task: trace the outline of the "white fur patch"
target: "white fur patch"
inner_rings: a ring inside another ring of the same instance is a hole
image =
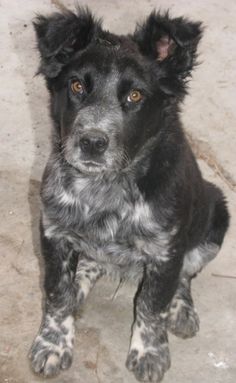
[[[142,201],[137,203],[136,202],[133,214],[133,220],[136,222],[144,222],[144,225],[147,221],[151,220],[151,213],[150,208],[148,204]]]
[[[48,314],[47,316],[46,314],[46,319],[48,322],[48,326],[52,329],[56,331],[60,331],[60,329],[56,321],[55,322],[55,318]]]
[[[186,254],[184,259],[183,272],[186,273],[191,276],[197,273],[209,262],[216,256],[219,250],[219,246],[215,244],[205,244],[207,245],[202,245],[198,247],[187,253]]]
[[[135,322],[133,329],[133,331],[132,338],[130,348],[131,350],[134,349],[138,351],[139,353],[139,355],[143,355],[145,351],[145,350],[141,335],[142,335],[142,331],[143,331],[145,327],[143,322],[139,328]]]
[[[173,299],[172,304],[170,308],[170,313],[172,321],[176,321],[178,317],[178,313],[180,312],[181,308],[184,304],[183,300],[181,299],[175,299],[174,297],[174,301]],[[168,313],[167,314],[168,316]]]
[[[52,238],[55,231],[57,227],[56,225],[53,225],[47,216],[47,215],[43,210],[42,215],[42,222],[44,229],[44,234],[48,239]]]
[[[76,203],[77,201],[75,197],[72,193],[68,193],[64,188],[59,195],[57,197],[59,201],[62,205],[71,205]]]
[[[138,351],[138,356],[139,358],[146,354],[146,353],[157,354],[157,349],[150,344],[150,345],[145,344],[142,338],[142,333],[146,338],[148,335],[148,329],[145,325],[143,321],[139,327],[135,321],[135,323],[133,327],[133,331],[130,348],[130,353],[133,349]]]
[[[78,266],[78,269],[76,273],[76,281],[79,287],[78,290],[78,300],[80,297],[80,293],[82,292],[84,296],[83,299],[85,299],[101,274],[101,270],[97,268],[97,263],[95,262],[91,262],[81,261]]]
[[[79,294],[81,290],[82,291],[84,295],[84,300],[87,297],[93,285],[90,280],[91,279],[86,278],[80,279],[79,288]]]
[[[67,334],[64,335],[64,338],[66,342],[67,347],[71,348],[73,347],[74,333],[75,332],[74,327],[74,320],[73,316],[69,316],[61,323],[61,327],[62,326],[67,330]]]

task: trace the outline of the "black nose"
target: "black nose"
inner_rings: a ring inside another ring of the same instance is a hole
[[[83,152],[90,155],[94,154],[98,155],[104,153],[108,146],[109,140],[109,139],[105,133],[99,131],[93,130],[90,131],[85,133],[84,133],[80,139],[79,144],[80,147]]]

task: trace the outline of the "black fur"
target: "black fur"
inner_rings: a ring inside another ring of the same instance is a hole
[[[179,116],[179,105],[187,91],[187,81],[196,62],[196,49],[202,34],[202,25],[183,18],[172,19],[169,15],[153,12],[143,25],[139,25],[133,35],[118,36],[102,29],[101,22],[96,20],[87,9],[79,8],[76,14],[68,11],[63,14],[56,13],[48,17],[39,16],[34,23],[41,57],[40,71],[45,77],[51,97],[51,112],[54,125],[51,155],[44,173],[42,185],[42,221],[41,225],[42,249],[46,269],[45,278],[46,306],[40,331],[33,344],[30,355],[34,371],[51,376],[70,366],[72,357],[74,315],[97,280],[104,274],[117,274],[120,278],[137,277],[139,285],[135,300],[135,318],[129,354],[126,365],[140,381],[159,382],[170,365],[167,329],[184,338],[194,336],[199,327],[199,320],[193,305],[190,288],[191,280],[218,252],[228,226],[229,217],[223,194],[217,187],[203,180],[198,166],[183,132]]]

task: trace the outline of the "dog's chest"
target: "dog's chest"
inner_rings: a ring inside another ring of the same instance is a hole
[[[155,221],[150,208],[137,189],[128,183],[114,182],[113,183],[105,184],[100,183],[99,187],[95,184],[89,185],[89,190],[86,186],[83,190],[79,189],[79,212],[74,228],[81,238],[79,246],[83,253],[87,254],[98,262],[106,265],[110,264],[126,270],[133,266],[142,263],[146,257],[152,257],[158,254],[166,256],[163,252],[163,238],[161,238],[161,231],[159,226]]]
[[[154,218],[151,208],[142,196],[135,184],[131,183],[129,179],[124,178],[120,179],[106,180],[102,179],[95,182],[84,179],[76,181],[73,186],[68,189],[59,187],[56,193],[53,194],[54,206],[45,204],[44,217],[44,223],[45,235],[49,237],[56,235],[72,242],[76,250],[80,251],[100,263],[113,265],[123,269],[132,268],[134,264],[140,264],[148,257],[158,256],[161,259],[168,257],[168,250],[169,234],[162,230],[161,226]]]
[[[75,225],[78,231],[86,237],[97,243],[116,242],[118,241],[123,242],[128,241],[131,243],[133,237],[145,236],[150,235],[154,228],[155,224],[149,205],[145,201],[135,186],[123,180],[113,180],[113,182],[106,182],[88,183],[84,185],[78,181],[76,186],[77,190],[77,198],[76,202],[80,212],[77,217],[77,221]]]

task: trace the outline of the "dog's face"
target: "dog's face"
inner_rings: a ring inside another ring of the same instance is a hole
[[[103,169],[118,169],[124,167],[131,161],[148,139],[157,133],[158,114],[162,100],[157,81],[153,78],[149,62],[142,57],[133,43],[134,52],[130,49],[126,51],[125,47],[115,45],[111,47],[100,41],[94,43],[83,52],[79,53],[59,75],[53,95],[54,112],[59,121],[65,159],[73,166],[84,172],[97,172]]]
[[[88,11],[80,10],[78,16],[71,13],[55,14],[49,18],[39,17],[35,25],[42,59],[40,71],[45,75],[52,98],[52,114],[57,126],[61,152],[67,162],[81,172],[93,174],[105,170],[120,169],[125,167],[141,154],[152,138],[157,137],[164,124],[164,109],[181,99],[184,93],[184,80],[194,65],[196,48],[201,32],[199,24],[179,19],[170,20],[168,15],[162,16],[153,12],[144,25],[137,28],[133,36],[118,36],[103,31],[100,25]]]

